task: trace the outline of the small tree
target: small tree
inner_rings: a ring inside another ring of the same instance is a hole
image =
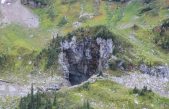
[[[68,20],[66,16],[62,17],[58,25],[58,26],[62,26],[68,23]]]
[[[88,100],[84,102],[82,107],[78,108],[81,109],[93,109],[90,104]]]
[[[46,103],[45,109],[52,109],[52,104],[50,99],[48,99]]]
[[[36,95],[36,109],[39,109],[41,105],[41,98],[39,90]]]
[[[31,85],[31,99],[30,106],[31,104],[31,109],[34,109],[34,93],[33,82]]]
[[[56,108],[57,104],[56,95],[55,95],[53,103],[53,107],[54,105]]]
[[[138,94],[139,92],[139,91],[136,86],[133,90],[134,95],[135,94]]]

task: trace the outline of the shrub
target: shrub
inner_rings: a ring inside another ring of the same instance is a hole
[[[117,63],[115,61],[111,61],[110,63],[109,61],[109,68],[112,70],[117,70]]]
[[[57,15],[53,6],[50,6],[47,11],[47,13],[49,17],[50,18],[52,19],[50,20],[54,20],[54,19]]]
[[[149,91],[145,85],[143,88],[143,89],[140,90],[135,87],[133,90],[134,95],[135,94],[138,94],[140,96],[144,96],[148,94],[148,93],[152,93],[152,92],[151,88]]]
[[[78,1],[76,0],[61,0],[61,3],[64,4],[68,4],[69,3],[70,4]]]
[[[31,0],[34,1],[36,3],[41,3],[43,5],[47,5],[53,0]]]
[[[81,107],[77,108],[78,109],[93,109],[90,104],[88,100],[86,101],[85,101]]]
[[[86,83],[82,86],[84,90],[89,90],[90,88],[90,83],[88,82]]]
[[[66,17],[65,15],[64,18],[63,16],[58,24],[58,26],[63,26],[68,23],[68,21]]]
[[[152,8],[151,7],[148,7],[141,9],[139,13],[140,14],[142,14],[152,10]]]
[[[60,52],[60,43],[62,39],[62,37],[60,36],[56,37],[58,38],[53,38],[48,47],[47,52],[47,60],[48,58],[46,66],[47,69],[51,67],[53,65],[57,65],[58,56]]]
[[[54,0],[21,0],[21,3],[27,5],[32,5],[28,3],[30,3],[30,1],[34,2],[35,5],[39,5],[37,4],[44,5],[48,5]]]
[[[51,102],[51,98],[48,98],[45,93],[41,93],[38,91],[35,95],[34,93],[34,89],[32,84],[31,89],[31,93],[26,96],[21,98],[18,109],[52,109],[53,104]]]
[[[136,94],[140,93],[139,89],[137,89],[136,86],[133,90],[133,93]]]
[[[169,33],[168,35],[169,29],[168,30],[169,26],[169,19],[165,20],[164,20],[161,26],[159,26],[153,29],[153,30],[155,37],[154,39],[156,44],[159,46],[161,46],[161,48],[166,49],[168,50],[169,48]]]

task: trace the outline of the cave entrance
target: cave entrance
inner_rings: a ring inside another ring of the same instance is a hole
[[[62,49],[59,61],[62,67],[65,74],[64,74],[66,79],[70,81],[71,85],[74,85],[79,84],[89,79],[92,75],[97,74],[102,75],[102,72],[104,68],[107,68],[109,59],[112,54],[113,50],[112,48],[113,46],[113,35],[106,27],[102,26],[95,26],[97,27],[86,28],[82,28],[74,31],[70,34],[68,34],[66,39],[61,42],[61,49]]]
[[[69,74],[69,80],[71,84],[72,85],[76,85],[81,83],[89,79],[89,77],[83,74],[78,74],[80,75],[74,74]]]

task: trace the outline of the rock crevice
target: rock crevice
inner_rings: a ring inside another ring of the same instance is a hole
[[[61,52],[59,55],[59,63],[62,67],[64,74],[65,78],[69,80],[72,85],[75,85],[80,83],[86,80],[92,76],[94,74],[102,74],[103,69],[107,68],[108,64],[108,60],[110,57],[113,51],[112,49],[113,47],[113,43],[112,39],[107,39],[99,38],[99,37],[95,39],[90,37],[86,37],[81,40],[77,40],[75,35],[69,40],[65,40],[61,42]]]

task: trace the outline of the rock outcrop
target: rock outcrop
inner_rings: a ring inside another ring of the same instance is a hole
[[[151,76],[147,74],[141,74],[138,72],[134,72],[130,73],[130,74],[119,77],[110,77],[110,79],[118,83],[130,88],[134,88],[137,87],[138,89],[142,89],[146,86],[147,88],[152,90],[154,92],[160,95],[165,97],[169,97],[168,82],[169,82],[168,79],[164,78],[166,79],[162,78],[153,76]]]
[[[112,39],[104,39],[99,37],[95,39],[91,37],[85,37],[81,40],[77,40],[75,35],[72,38],[65,40],[61,42],[61,52],[59,56],[59,62],[62,67],[64,74],[65,78],[69,80],[72,85],[78,84],[86,80],[94,74],[98,74],[97,73],[101,75],[104,68],[105,69],[108,65],[108,60],[110,57],[113,51],[112,49],[113,43]]]
[[[47,0],[21,0],[21,4],[27,5],[32,7],[33,8],[37,8],[47,6],[49,4],[50,0],[45,1]]]
[[[141,72],[145,74],[148,74],[152,76],[160,77],[169,79],[169,67],[167,66],[158,66],[150,67],[144,64],[141,64],[139,69],[140,69]]]

